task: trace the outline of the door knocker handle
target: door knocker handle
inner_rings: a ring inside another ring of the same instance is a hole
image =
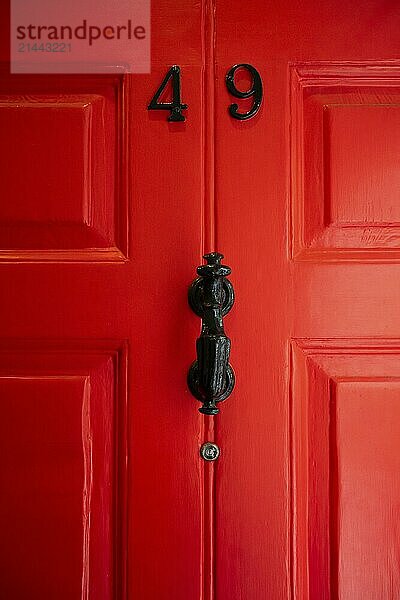
[[[223,401],[231,394],[235,384],[235,376],[229,361],[231,341],[224,333],[223,318],[230,310],[234,303],[234,292],[232,283],[225,277],[231,273],[230,267],[222,264],[223,254],[213,252],[203,256],[207,263],[197,268],[198,278],[194,280],[189,289],[189,304],[192,309],[202,320],[202,327],[200,337],[196,340],[197,359],[190,367],[188,375],[188,385],[191,392],[203,405],[199,410],[202,414],[215,415],[219,413],[216,403]]]

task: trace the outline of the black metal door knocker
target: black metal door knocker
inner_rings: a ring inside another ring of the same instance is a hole
[[[229,361],[231,341],[224,333],[223,318],[231,309],[234,303],[234,291],[231,282],[225,277],[231,273],[230,267],[220,264],[224,256],[216,251],[203,256],[207,264],[199,266],[197,272],[199,276],[191,285],[189,291],[189,303],[191,308],[202,320],[202,327],[200,337],[196,340],[197,359],[190,367],[188,375],[188,385],[191,392],[203,405],[199,410],[202,414],[215,415],[219,413],[216,403],[223,401],[231,394],[235,384],[235,376]]]

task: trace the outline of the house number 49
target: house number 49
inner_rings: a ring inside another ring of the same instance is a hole
[[[231,67],[226,76],[226,85],[230,94],[236,98],[242,99],[253,98],[253,104],[247,112],[239,112],[239,105],[236,103],[231,104],[228,109],[231,116],[236,119],[244,121],[250,119],[256,115],[260,108],[263,96],[263,89],[261,77],[256,68],[249,64],[245,63],[241,63]],[[148,106],[148,110],[170,110],[170,115],[167,120],[171,122],[181,122],[187,119],[181,112],[189,107],[188,105],[181,102],[181,74],[179,65],[175,65],[170,68]],[[235,84],[235,73],[241,69],[246,70],[250,73],[252,80],[250,88],[246,91],[242,91],[237,88]],[[171,102],[159,102],[170,80],[172,84],[172,98]]]

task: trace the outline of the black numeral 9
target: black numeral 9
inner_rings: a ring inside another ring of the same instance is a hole
[[[262,80],[258,71],[250,64],[243,63],[234,65],[228,72],[226,76],[226,82],[227,88],[230,94],[237,98],[244,99],[253,97],[253,105],[249,111],[244,113],[237,112],[239,107],[237,103],[234,103],[229,106],[229,111],[232,117],[239,120],[247,120],[255,116],[259,110],[262,102],[263,94]],[[249,90],[245,91],[238,90],[235,85],[235,75],[237,70],[244,69],[248,71],[252,77],[252,84]]]

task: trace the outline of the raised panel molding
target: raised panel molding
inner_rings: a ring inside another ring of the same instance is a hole
[[[290,252],[293,260],[394,262],[400,259],[400,215],[398,199],[400,191],[400,176],[398,166],[398,150],[400,142],[400,63],[396,61],[382,62],[332,63],[312,63],[292,64],[289,69],[290,87],[290,187],[291,219]]]
[[[1,589],[5,596],[14,597],[33,586],[37,597],[77,597],[88,600],[116,600],[126,595],[126,554],[127,434],[126,430],[127,390],[126,378],[127,350],[125,341],[35,341],[1,340],[0,353],[1,428],[0,439],[1,455],[5,458],[0,469],[1,488],[8,491],[0,498],[0,516],[3,545],[7,546],[0,569]],[[11,576],[24,564],[19,583]],[[42,543],[37,544],[38,535]]]
[[[61,261],[125,261],[128,255],[128,221],[127,216],[128,194],[129,153],[126,113],[129,91],[128,78],[122,75],[70,76],[12,75],[0,73],[0,161],[2,202],[0,208],[0,261],[36,262]]]
[[[313,600],[347,598],[358,600],[369,598],[391,599],[400,594],[400,572],[391,552],[398,552],[400,547],[397,507],[400,500],[400,483],[398,477],[400,466],[399,442],[400,436],[400,339],[364,339],[304,340],[298,339],[291,342],[290,426],[291,465],[292,583],[294,598]]]

